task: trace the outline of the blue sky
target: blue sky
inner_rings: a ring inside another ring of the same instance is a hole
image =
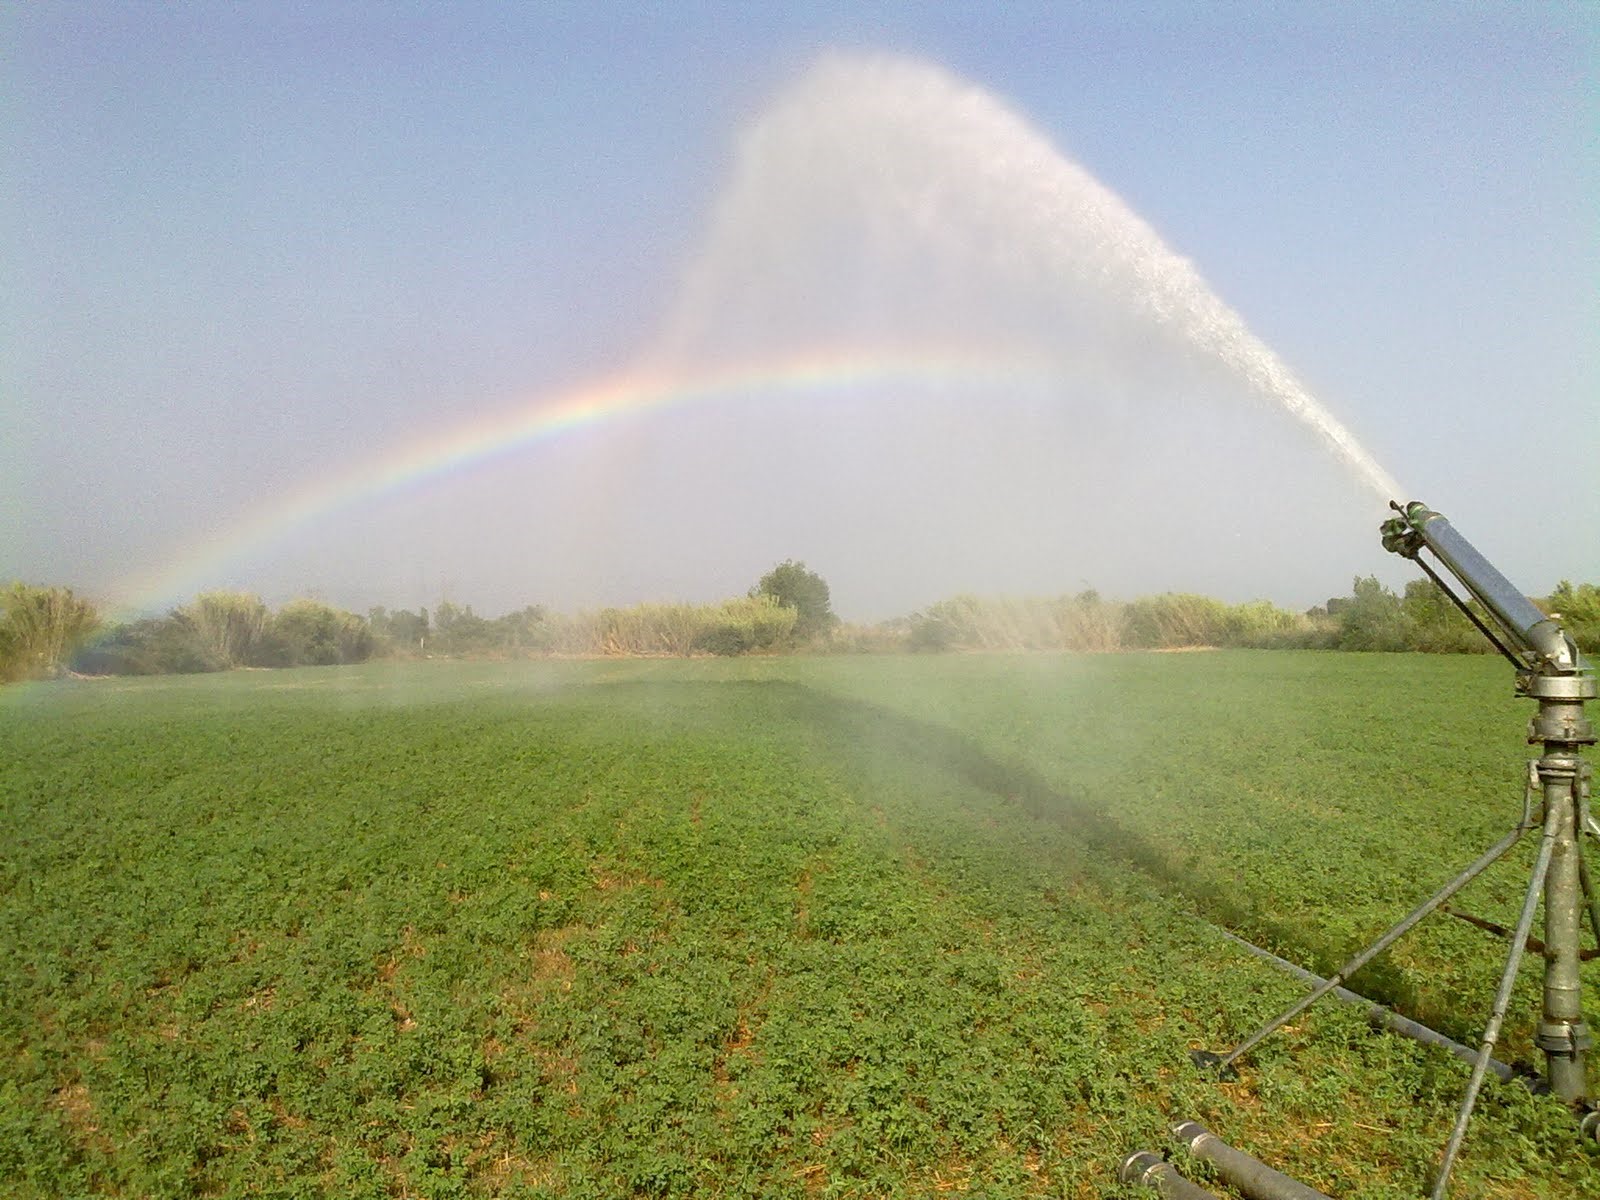
[[[1600,9],[1593,5],[793,5],[780,15],[765,5],[43,5],[11,6],[4,16],[5,339],[0,345],[0,573],[112,597],[123,581],[304,485],[408,440],[626,368],[649,341],[696,255],[746,125],[821,53],[841,49],[915,56],[989,91],[1120,195],[1198,270],[1414,494],[1446,512],[1506,573],[1533,592],[1566,578],[1600,580],[1600,120]],[[1158,408],[1062,414],[1059,427],[976,398],[899,407],[844,434],[834,399],[802,414],[660,416],[544,446],[363,506],[211,566],[196,586],[246,586],[276,600],[307,590],[355,607],[465,601],[489,612],[537,601],[565,606],[730,595],[791,554],[824,571],[846,616],[886,617],[958,591],[1199,590],[1305,606],[1374,571],[1397,585],[1411,575],[1378,549],[1371,501],[1328,477],[1318,449],[1244,406],[1211,422],[1253,448],[1239,458],[1192,412],[1152,440]],[[1079,486],[1052,493],[1048,428],[1070,441],[1077,423],[1099,429],[1099,450],[1059,456]],[[1072,530],[1119,521],[1154,531],[1175,511],[1201,513],[1168,538],[1081,539]]]

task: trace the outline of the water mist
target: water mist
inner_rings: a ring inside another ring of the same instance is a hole
[[[990,94],[927,64],[899,58],[831,55],[806,72],[746,129],[733,175],[713,213],[710,231],[651,358],[685,368],[840,342],[897,349],[958,341],[996,353],[1035,356],[1060,350],[1066,332],[1112,356],[1161,337],[1216,359],[1263,397],[1309,425],[1331,452],[1383,501],[1402,495],[1396,483],[1184,259],[1118,197]]]
[[[114,590],[134,612],[176,604],[247,549],[256,552],[338,510],[563,434],[658,409],[674,409],[674,436],[634,442],[643,462],[598,459],[577,474],[596,492],[584,512],[639,512],[676,493],[705,501],[677,518],[728,560],[758,561],[780,547],[828,544],[838,570],[884,581],[882,594],[857,602],[886,616],[918,598],[986,578],[1003,591],[1059,588],[1062,562],[1096,584],[1133,591],[1179,575],[1195,588],[1223,588],[1246,507],[1300,475],[1299,464],[1214,407],[1152,403],[1254,394],[1299,420],[1382,502],[1402,491],[1195,271],[1120,199],[993,96],[927,64],[895,57],[830,55],[805,72],[747,125],[696,256],[653,338],[623,371],[445,431],[434,430],[283,493]],[[653,527],[600,569],[590,546],[615,546],[633,524],[617,521],[613,536],[563,541],[559,522],[528,553],[567,564],[561,576],[611,576],[623,560],[642,578],[689,580],[680,544]],[[1251,553],[1282,585],[1288,563],[1304,558],[1303,534],[1257,530]],[[763,401],[760,431],[694,423],[692,408],[757,397]],[[880,568],[884,555],[915,544],[891,582]],[[738,506],[677,481],[714,478]],[[819,397],[871,401],[819,418]],[[1205,506],[1225,506],[1225,524],[1201,528]]]

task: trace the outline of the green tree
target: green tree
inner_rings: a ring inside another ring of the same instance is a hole
[[[366,621],[358,615],[337,609],[314,599],[300,599],[284,605],[272,618],[269,634],[263,641],[270,648],[268,659],[259,665],[289,666],[294,665],[329,665],[364,661],[371,655],[372,637]]]
[[[368,610],[367,623],[375,642],[385,654],[420,654],[425,650],[429,631],[428,613],[426,607],[415,613],[408,610],[389,610],[381,606]]]
[[[807,569],[803,561],[785,560],[763,576],[749,594],[751,598],[768,596],[781,605],[796,611],[794,633],[797,638],[811,639],[829,631],[839,620],[832,610],[829,587],[821,575]]]
[[[493,623],[474,613],[471,605],[458,606],[445,599],[435,608],[432,625],[434,636],[430,647],[433,652],[449,655],[480,655],[496,653],[500,648],[500,635]]]
[[[1407,649],[1405,618],[1399,597],[1373,576],[1354,579],[1352,597],[1339,605],[1337,611],[1340,627],[1339,648],[1345,650],[1398,651]]]
[[[529,605],[520,610],[502,615],[491,622],[497,642],[502,652],[513,655],[543,654],[550,651],[555,641],[556,631],[550,613],[542,605]]]
[[[1561,580],[1548,599],[1551,610],[1560,614],[1564,619],[1587,622],[1600,622],[1600,586],[1587,583],[1575,585],[1567,580]]]

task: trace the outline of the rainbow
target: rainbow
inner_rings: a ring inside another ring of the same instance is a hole
[[[891,352],[833,351],[700,371],[644,370],[628,371],[397,445],[333,476],[313,479],[218,528],[170,558],[158,570],[126,579],[112,590],[114,609],[126,616],[170,606],[219,583],[231,563],[329,514],[468,469],[472,466],[582,430],[663,409],[714,401],[807,397],[872,384],[901,383],[919,386],[1035,384],[1058,373],[1061,365],[1007,351],[933,352],[923,348]]]

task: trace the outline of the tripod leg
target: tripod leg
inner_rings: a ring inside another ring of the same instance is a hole
[[[1220,1074],[1228,1071],[1235,1062],[1266,1038],[1334,989],[1413,927],[1506,853],[1523,835],[1527,826],[1518,826],[1459,875],[1420,905],[1368,947],[1359,953],[1311,993],[1265,1025],[1219,1060],[1205,1055],[1203,1060]]]
[[[1600,842],[1600,824],[1596,823],[1590,811],[1588,779],[1586,770],[1578,781],[1578,827],[1577,848],[1581,889],[1589,915],[1591,927],[1596,939],[1596,945],[1600,948],[1600,898],[1596,895],[1587,863],[1583,853],[1584,847],[1583,835],[1586,833]]]
[[[1600,946],[1600,899],[1595,894],[1587,862],[1583,856],[1583,846],[1580,838],[1577,849],[1579,874],[1581,891],[1585,901],[1591,927],[1596,939],[1597,946]]]
[[[1511,994],[1537,909],[1562,820],[1571,821],[1571,808],[1555,804],[1547,813],[1537,857],[1506,965],[1495,998],[1493,1008],[1456,1122],[1446,1147],[1431,1195],[1432,1200],[1444,1200],[1447,1194],[1449,1176],[1465,1135],[1500,1029],[1509,1006]]]

